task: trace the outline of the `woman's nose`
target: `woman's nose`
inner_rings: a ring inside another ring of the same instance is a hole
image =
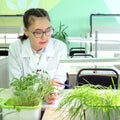
[[[43,33],[41,37],[41,39],[45,39],[46,37],[45,33]]]

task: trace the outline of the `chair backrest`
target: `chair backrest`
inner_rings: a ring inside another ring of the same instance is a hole
[[[86,48],[84,47],[72,47],[74,48],[70,48],[69,55],[71,58],[75,56],[80,56],[89,57],[93,57],[93,55],[91,54],[87,54],[86,52]]]
[[[10,48],[6,47],[0,47],[0,56],[8,56],[8,49]]]
[[[119,75],[117,71],[113,69],[103,68],[82,68],[84,69],[80,69],[77,74],[77,78],[76,83],[77,86],[80,86],[84,84],[88,84],[99,85],[103,86],[108,87],[111,85],[113,89],[117,89],[118,87],[118,83]]]

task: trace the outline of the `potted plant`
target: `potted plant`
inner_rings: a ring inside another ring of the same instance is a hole
[[[100,88],[102,87],[100,85],[98,90],[95,85],[82,85],[84,86],[79,86],[74,89],[73,90],[71,93],[69,93],[63,98],[58,107],[57,110],[63,109],[64,111],[68,112],[68,116],[70,120],[76,120],[78,117],[79,119],[80,120],[119,120],[120,118],[120,90],[108,89],[103,89],[103,86],[101,90]]]
[[[68,47],[69,42],[67,38],[68,36],[68,35],[66,31],[66,29],[69,27],[67,26],[64,24],[63,24],[60,22],[58,29],[59,30],[55,30],[53,35],[52,36],[52,37],[57,39],[63,41],[67,46]]]
[[[50,94],[50,93],[54,91],[54,87],[52,85],[50,81],[49,74],[45,71],[44,71],[40,73],[36,72],[31,73],[33,74],[29,74],[26,76],[22,76],[18,79],[19,78],[14,78],[11,84],[10,84],[12,88],[13,94],[13,96],[7,100],[2,104],[3,112],[3,120],[19,120],[17,119],[24,120],[38,120],[40,118],[41,106],[42,101],[47,98]]]

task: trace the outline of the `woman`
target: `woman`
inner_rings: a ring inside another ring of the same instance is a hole
[[[52,32],[53,34],[53,29],[51,26],[50,22],[50,18],[46,10],[37,8],[33,8],[28,10],[24,13],[23,19],[24,27],[24,35],[19,37],[19,39],[11,44],[9,48],[9,78],[10,82],[14,77],[26,76],[28,73],[32,73],[32,71],[39,71],[44,70],[49,72],[47,73],[49,73],[54,86],[56,86],[60,88],[63,87],[58,83],[64,83],[66,79],[66,69],[62,66],[59,64],[59,60],[62,58],[67,56],[67,50],[66,45],[62,42],[58,40],[51,38]],[[58,95],[57,94],[53,92],[46,102],[51,103],[55,102],[56,99],[58,99]]]

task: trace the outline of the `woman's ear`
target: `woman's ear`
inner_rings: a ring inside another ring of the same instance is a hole
[[[27,28],[24,28],[24,34],[27,36],[29,36],[29,32]]]

